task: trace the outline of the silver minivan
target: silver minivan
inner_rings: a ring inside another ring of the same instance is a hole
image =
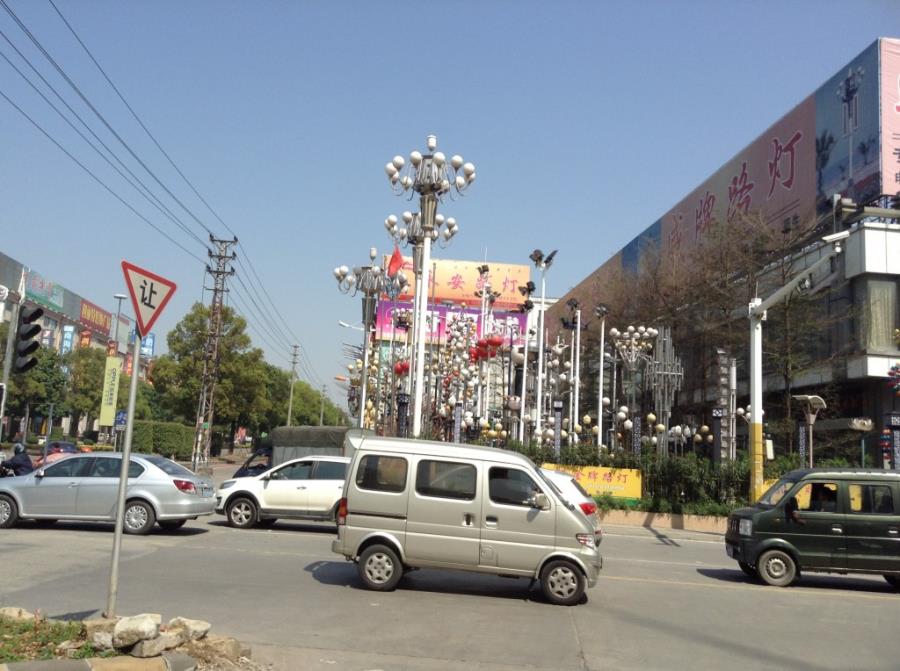
[[[586,588],[595,586],[602,564],[594,529],[582,513],[557,492],[527,457],[502,449],[392,438],[365,437],[353,456],[338,510],[338,535],[331,550],[358,564],[359,577],[368,588],[380,591],[394,590],[406,569],[419,568],[455,569],[540,580],[544,596],[554,604],[572,605],[581,601]]]

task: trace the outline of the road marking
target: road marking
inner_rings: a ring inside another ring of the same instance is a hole
[[[724,539],[718,540],[708,540],[687,538],[675,536],[667,536],[663,534],[664,537],[670,540],[681,542],[700,543],[722,545],[724,548]],[[603,532],[603,537],[616,537],[633,538],[654,541],[659,541],[659,538],[655,536],[648,536],[633,534],[622,534],[606,532]]]
[[[762,585],[729,585],[695,581],[664,580],[662,579],[601,575],[599,580],[607,580],[633,582],[643,582],[657,584],[748,591],[754,591],[772,595],[794,593],[813,596],[845,597],[881,601],[896,601],[897,597],[893,595],[865,594],[842,589],[802,587],[782,588],[772,588]]]
[[[714,567],[726,569],[731,567],[725,564],[716,564],[703,561],[687,562],[681,562],[649,559],[613,556],[604,555],[604,561],[609,563],[611,566],[617,563],[645,563],[695,567],[699,566]]]

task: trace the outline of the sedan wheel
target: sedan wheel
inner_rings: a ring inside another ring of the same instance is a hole
[[[582,599],[585,588],[584,578],[579,569],[570,562],[563,560],[549,562],[542,570],[540,580],[543,594],[550,602],[559,605],[573,605]]]
[[[238,498],[228,504],[227,511],[227,518],[230,526],[244,529],[253,527],[257,521],[257,509],[255,504],[250,500],[246,498]]]
[[[15,501],[9,497],[4,495],[0,495],[0,528],[9,528],[15,525],[18,518],[18,513]]]
[[[154,525],[156,521],[154,511],[150,505],[142,501],[131,501],[126,504],[124,519],[124,532],[129,534],[140,535],[146,535]]]

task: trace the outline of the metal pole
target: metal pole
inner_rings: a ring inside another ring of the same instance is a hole
[[[321,398],[320,413],[319,426],[323,426],[324,418],[325,399],[326,387],[324,384],[321,391]]]
[[[813,428],[816,417],[816,415],[811,413],[807,415],[808,431],[809,459],[809,467],[813,468],[814,461],[813,456]]]
[[[600,352],[598,392],[598,401],[597,424],[598,428],[597,445],[599,451],[603,443],[603,393],[604,379],[605,357],[605,315],[601,317]]]
[[[526,325],[523,343],[523,354],[522,375],[520,401],[519,414],[519,434],[518,439],[524,446],[525,442],[525,423],[524,419],[526,410],[526,391],[527,369],[529,350],[529,336],[527,322],[526,318]]]
[[[415,379],[415,390],[413,412],[413,437],[419,438],[422,428],[422,410],[424,390],[424,366],[426,335],[427,297],[430,269],[431,234],[434,228],[437,200],[435,194],[422,194],[421,199],[420,211],[423,232],[421,272],[422,276],[419,287],[422,295],[417,316],[418,332],[416,346]]]
[[[545,275],[546,267],[542,265],[541,272],[541,306],[539,316],[538,343],[538,368],[536,386],[536,394],[535,406],[536,410],[534,435],[541,437],[542,388],[543,362],[544,336],[545,287]]]
[[[286,424],[286,426],[290,427],[292,418],[292,407],[294,387],[295,377],[295,369],[297,361],[298,351],[299,346],[295,344],[293,348],[291,363],[291,370],[290,383],[289,400]]]
[[[574,419],[576,425],[580,422],[580,372],[581,368],[580,355],[581,327],[581,311],[579,307],[575,314],[576,331],[575,342],[575,367],[574,390]]]
[[[46,463],[46,462],[51,435],[52,429],[53,415],[54,405],[52,402],[49,407],[49,416],[43,449],[43,458],[42,463]]]
[[[751,389],[750,430],[750,452],[749,456],[751,473],[750,490],[750,503],[757,501],[763,492],[763,430],[762,345],[762,316],[751,311],[750,318],[750,385]],[[761,300],[756,297],[751,304],[751,310],[761,304]]]
[[[141,335],[135,327],[133,350],[133,358],[135,362],[135,367],[131,376],[125,433],[117,496],[116,516],[107,605],[104,615],[109,619],[115,616],[118,583],[119,563],[122,539],[125,503],[134,421],[138,376],[138,365],[140,350]]]
[[[7,339],[3,365],[2,383],[6,391],[9,387],[9,378],[12,365],[12,356],[15,345],[16,335],[21,299],[20,301],[11,304],[11,316],[8,327]],[[4,433],[3,425],[2,421],[5,416],[5,410],[7,393],[3,393],[0,399],[0,440],[2,440]]]
[[[359,428],[364,428],[364,419],[366,411],[368,372],[369,348],[369,325],[366,321],[364,333],[363,352],[363,365],[360,377],[360,395]],[[368,297],[363,297],[364,301],[368,300]]]

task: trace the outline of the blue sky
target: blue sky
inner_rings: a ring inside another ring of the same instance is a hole
[[[562,295],[879,36],[900,34],[897,2],[549,2],[511,1],[409,2],[130,2],[57,0],[57,5],[164,147],[239,237],[250,260],[302,346],[316,379],[328,382],[345,368],[340,343],[358,341],[358,332],[341,329],[337,320],[359,322],[359,301],[337,293],[331,268],[364,263],[370,246],[391,251],[382,223],[386,216],[415,206],[391,194],[382,166],[394,155],[424,149],[425,136],[434,132],[446,154],[459,153],[477,166],[478,179],[466,197],[441,208],[460,222],[460,235],[442,257],[524,263],[533,247],[560,249],[548,282],[548,293]],[[180,288],[155,329],[162,336],[201,295],[202,266],[131,214],[0,98],[0,250],[113,312],[112,294],[124,290],[119,261],[126,259],[176,281]],[[46,0],[5,0],[133,149],[206,225],[222,236],[228,233],[180,180],[123,107]],[[206,254],[121,180],[0,60],[0,89],[135,207],[197,254]],[[109,136],[0,8],[0,27],[109,144]],[[263,339],[250,329],[272,363],[287,367],[287,351],[275,334]],[[206,234],[188,215],[180,216],[203,238]],[[0,52],[18,59],[0,37]]]

